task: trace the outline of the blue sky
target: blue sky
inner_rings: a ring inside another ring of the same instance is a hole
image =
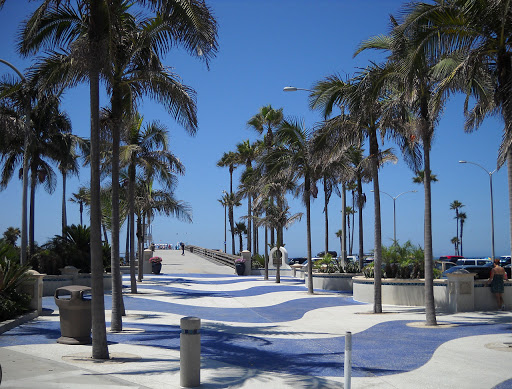
[[[283,86],[311,87],[314,83],[331,74],[351,75],[370,60],[377,61],[383,58],[373,52],[364,53],[353,59],[353,53],[359,42],[371,36],[388,32],[388,14],[398,12],[403,2],[396,0],[318,0],[314,2],[303,0],[209,0],[219,25],[219,52],[208,70],[202,63],[177,50],[168,54],[164,62],[182,77],[182,81],[197,90],[199,130],[195,137],[191,137],[157,105],[148,99],[139,108],[146,121],[159,120],[169,128],[171,150],[182,160],[187,170],[176,190],[176,197],[189,203],[193,211],[193,224],[185,223],[172,218],[156,217],[153,223],[154,242],[175,242],[179,240],[209,248],[222,248],[224,239],[224,210],[217,200],[224,190],[229,190],[229,174],[227,169],[215,167],[224,152],[236,149],[236,144],[247,139],[256,140],[258,136],[245,124],[262,106],[270,104],[276,108],[282,107],[286,116],[303,118],[307,127],[312,127],[322,119],[318,112],[309,110],[307,92],[283,92]],[[464,255],[469,256],[490,256],[490,212],[488,175],[476,166],[458,164],[459,160],[474,161],[489,170],[495,170],[498,147],[501,141],[503,124],[495,119],[486,120],[477,132],[466,134],[463,130],[462,97],[454,96],[446,106],[443,116],[436,130],[431,156],[432,171],[440,180],[432,185],[433,247],[435,256],[454,253],[450,240],[455,234],[454,212],[448,208],[454,199],[463,203],[467,218],[464,228]],[[401,160],[395,165],[389,165],[380,170],[380,188],[394,196],[404,191],[415,190],[419,192],[405,194],[397,200],[397,239],[401,242],[408,240],[423,247],[423,187],[412,183],[413,172]],[[30,65],[30,60],[23,60],[16,54],[15,41],[18,23],[26,17],[38,2],[9,1],[0,12],[0,58],[9,61],[22,70]],[[50,196],[41,187],[37,191],[35,238],[40,245],[60,231],[61,178],[57,190]],[[506,167],[493,175],[496,256],[510,254]],[[88,86],[84,85],[66,92],[63,107],[71,117],[74,133],[85,137],[89,136]],[[20,224],[21,182],[14,179],[0,195],[1,204],[0,231]],[[321,190],[312,207],[312,248],[314,254],[324,248],[323,197]],[[303,256],[306,252],[306,225],[305,218],[285,232],[285,244],[291,256]],[[329,248],[340,251],[335,232],[341,228],[341,200],[334,194],[329,205],[330,225]],[[370,184],[363,187],[368,200],[364,213],[365,253],[373,249],[373,197]],[[383,244],[390,245],[393,235],[393,204],[390,198],[384,195],[381,199]],[[79,186],[88,183],[89,172],[84,168],[78,177],[68,181],[68,199]],[[68,223],[79,223],[78,205],[68,203]],[[298,200],[289,199],[293,213],[306,211]],[[243,205],[234,211],[237,220],[246,213],[247,206]],[[0,74],[10,73],[9,69],[2,64]],[[103,95],[102,104],[108,104],[107,96]],[[241,169],[234,172],[237,179]],[[394,147],[387,143],[382,147]]]

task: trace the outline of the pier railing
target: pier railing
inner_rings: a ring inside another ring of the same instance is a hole
[[[187,245],[186,249],[195,254],[204,258],[206,258],[230,267],[235,268],[235,259],[240,258],[239,256],[228,254],[220,251],[208,249],[196,246],[191,245]]]

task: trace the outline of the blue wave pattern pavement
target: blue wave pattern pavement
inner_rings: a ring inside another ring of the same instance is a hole
[[[209,275],[200,280],[201,275],[195,275],[193,280],[185,276],[161,278],[157,281],[158,285],[140,285],[146,289],[157,289],[161,295],[176,296],[185,300],[182,304],[154,300],[142,294],[138,297],[125,296],[125,305],[127,310],[148,312],[146,317],[157,318],[163,314],[170,313],[185,316],[199,316],[203,321],[201,332],[201,347],[203,357],[238,366],[276,372],[312,376],[343,376],[344,342],[343,336],[316,338],[297,328],[297,337],[279,337],[283,330],[276,328],[282,323],[300,319],[307,313],[319,308],[358,304],[345,294],[330,293],[291,300],[275,305],[262,307],[226,308],[186,305],[186,298],[259,296],[272,292],[305,291],[304,286],[294,285],[296,280],[283,279],[284,284],[264,285],[233,291],[226,290],[210,292],[183,288],[187,285],[215,283],[217,285],[238,283],[241,278],[234,277],[216,280]],[[500,323],[461,323],[457,327],[438,329],[410,327],[407,321],[400,320],[381,323],[359,333],[353,334],[352,375],[361,377],[397,374],[417,369],[427,363],[437,348],[445,342],[466,336],[506,333],[510,331],[510,324]],[[179,350],[180,326],[173,324],[145,324],[140,321],[124,321],[124,327],[144,329],[144,332],[132,334],[108,334],[108,340],[112,343],[133,344]],[[3,334],[0,338],[0,346],[53,343],[60,335],[59,321],[35,320]],[[57,309],[52,298],[44,298],[44,308]],[[110,296],[106,296],[106,309],[110,308]],[[247,326],[264,322],[264,326]],[[506,387],[504,382],[495,388]]]

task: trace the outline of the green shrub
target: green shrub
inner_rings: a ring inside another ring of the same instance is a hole
[[[347,273],[359,273],[359,263],[349,262],[345,265],[344,270]]]
[[[388,247],[382,246],[383,277],[386,278],[411,279],[424,278],[424,250],[419,246],[415,246],[409,241],[401,246],[397,241],[395,244]],[[363,268],[363,274],[368,278],[374,278],[374,267],[373,263]]]
[[[257,254],[256,254],[252,256],[252,260],[251,262],[252,268],[256,269],[259,268],[264,268],[265,264],[265,260],[264,256]]]
[[[21,283],[29,278],[27,271],[29,267],[20,265],[17,260],[13,260],[2,257],[0,260],[0,321],[7,320],[13,318],[29,309],[30,297],[24,293],[20,293],[15,289],[22,284]]]

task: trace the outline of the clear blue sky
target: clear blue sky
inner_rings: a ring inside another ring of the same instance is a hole
[[[159,120],[168,126],[172,150],[185,164],[187,171],[180,179],[176,197],[189,203],[193,210],[193,224],[184,223],[172,218],[158,217],[153,222],[154,242],[175,242],[179,240],[209,248],[222,248],[224,239],[224,210],[218,202],[223,190],[229,190],[228,170],[216,167],[216,163],[225,151],[234,150],[237,143],[258,138],[246,125],[249,118],[258,112],[260,107],[269,104],[276,108],[283,107],[285,116],[302,117],[310,128],[321,120],[320,113],[309,111],[306,92],[287,93],[282,91],[284,86],[310,87],[317,81],[333,73],[352,74],[370,60],[379,61],[377,53],[365,53],[353,59],[352,55],[358,43],[367,37],[388,32],[388,14],[398,12],[403,2],[398,0],[318,0],[314,2],[303,0],[209,0],[219,25],[219,52],[208,71],[204,65],[178,50],[170,53],[165,60],[198,94],[199,131],[196,137],[189,137],[160,107],[149,100],[144,102],[140,110],[146,120]],[[432,170],[440,180],[432,186],[434,256],[453,254],[453,246],[449,241],[455,234],[454,212],[448,208],[453,199],[461,201],[468,216],[464,228],[464,255],[469,256],[490,256],[490,225],[489,180],[487,174],[476,166],[458,164],[461,159],[479,163],[489,170],[494,170],[503,127],[499,120],[487,120],[478,132],[465,135],[463,128],[462,100],[459,96],[450,101],[437,128],[431,156]],[[394,196],[404,191],[416,189],[418,193],[409,193],[397,199],[397,238],[401,242],[408,240],[423,246],[423,188],[411,182],[413,174],[401,160],[396,165],[388,165],[380,171],[380,188]],[[14,44],[17,26],[38,3],[8,0],[0,15],[1,34],[0,57],[11,62],[20,69],[25,69],[31,62],[17,57]],[[38,187],[36,213],[36,240],[41,244],[60,231],[61,177],[57,189],[51,196]],[[497,255],[510,254],[506,168],[493,175],[495,222],[495,246]],[[88,86],[83,86],[66,92],[64,108],[70,115],[75,133],[85,137],[89,136]],[[0,232],[11,226],[20,226],[21,182],[16,179],[0,195],[1,205]],[[306,228],[305,218],[285,232],[285,244],[291,256],[301,256],[306,254]],[[323,249],[324,235],[322,191],[312,205],[312,242],[313,254]],[[381,199],[383,244],[389,245],[393,236],[393,201],[384,194]],[[365,253],[373,249],[373,196],[367,184],[364,188],[368,201],[364,213]],[[335,232],[341,228],[340,199],[333,194],[330,205],[330,249],[340,251]],[[72,178],[68,184],[68,199],[78,186],[88,183],[89,172],[83,169],[79,178]],[[68,202],[68,223],[79,223],[78,206]],[[293,213],[305,211],[299,201],[290,199]],[[234,212],[236,220],[247,211],[244,204]],[[8,73],[9,69],[2,65],[0,74]],[[104,94],[102,104],[109,103]]]

